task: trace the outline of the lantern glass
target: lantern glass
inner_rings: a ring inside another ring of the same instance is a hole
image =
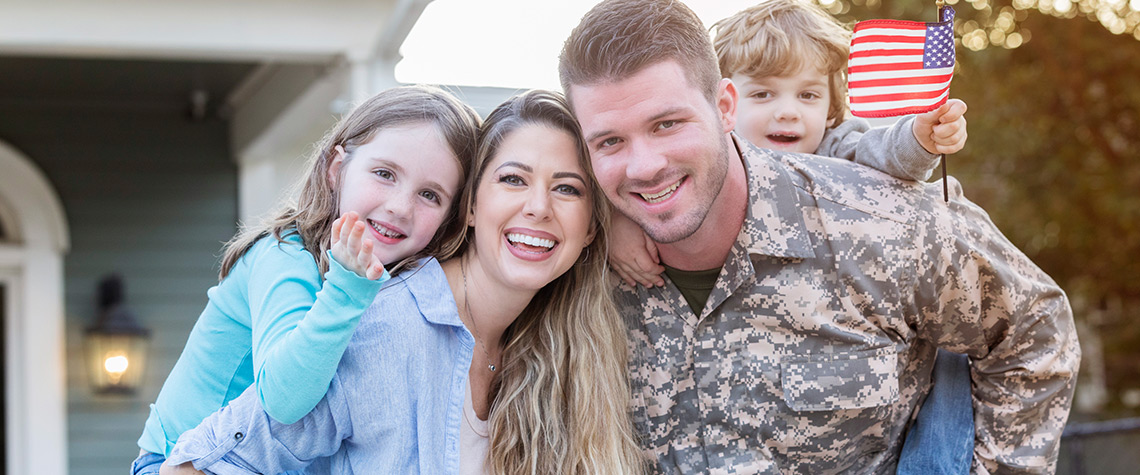
[[[99,332],[89,332],[87,336],[87,358],[91,385],[96,393],[107,394],[132,394],[139,387],[145,367],[145,357],[149,344],[147,335],[133,334],[119,334]]]

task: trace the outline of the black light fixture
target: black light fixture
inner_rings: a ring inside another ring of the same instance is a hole
[[[98,304],[99,312],[95,325],[86,330],[87,361],[92,389],[98,394],[133,394],[141,382],[151,332],[139,324],[133,312],[125,306],[125,292],[122,277],[113,273],[100,281],[98,288]]]

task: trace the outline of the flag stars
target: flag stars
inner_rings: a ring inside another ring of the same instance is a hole
[[[950,23],[936,23],[927,25],[927,37],[925,42],[924,67],[931,68],[938,68],[949,67],[953,65],[953,31]]]

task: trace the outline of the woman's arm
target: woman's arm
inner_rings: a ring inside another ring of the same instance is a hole
[[[311,412],[296,423],[287,425],[274,421],[262,408],[252,387],[225,407],[208,417],[197,427],[183,433],[166,462],[170,469],[187,470],[189,463],[194,469],[217,474],[243,474],[276,473],[304,468],[318,458],[334,455],[340,448],[342,441],[352,436],[351,414],[338,378],[334,378],[326,395]]]

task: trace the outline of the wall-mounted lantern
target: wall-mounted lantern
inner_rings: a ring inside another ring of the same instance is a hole
[[[139,386],[145,365],[146,354],[149,344],[150,331],[139,324],[133,312],[125,306],[125,292],[122,278],[117,275],[111,275],[100,281],[98,289],[98,304],[99,312],[95,325],[86,330],[87,361],[92,389],[98,394],[132,394]]]

